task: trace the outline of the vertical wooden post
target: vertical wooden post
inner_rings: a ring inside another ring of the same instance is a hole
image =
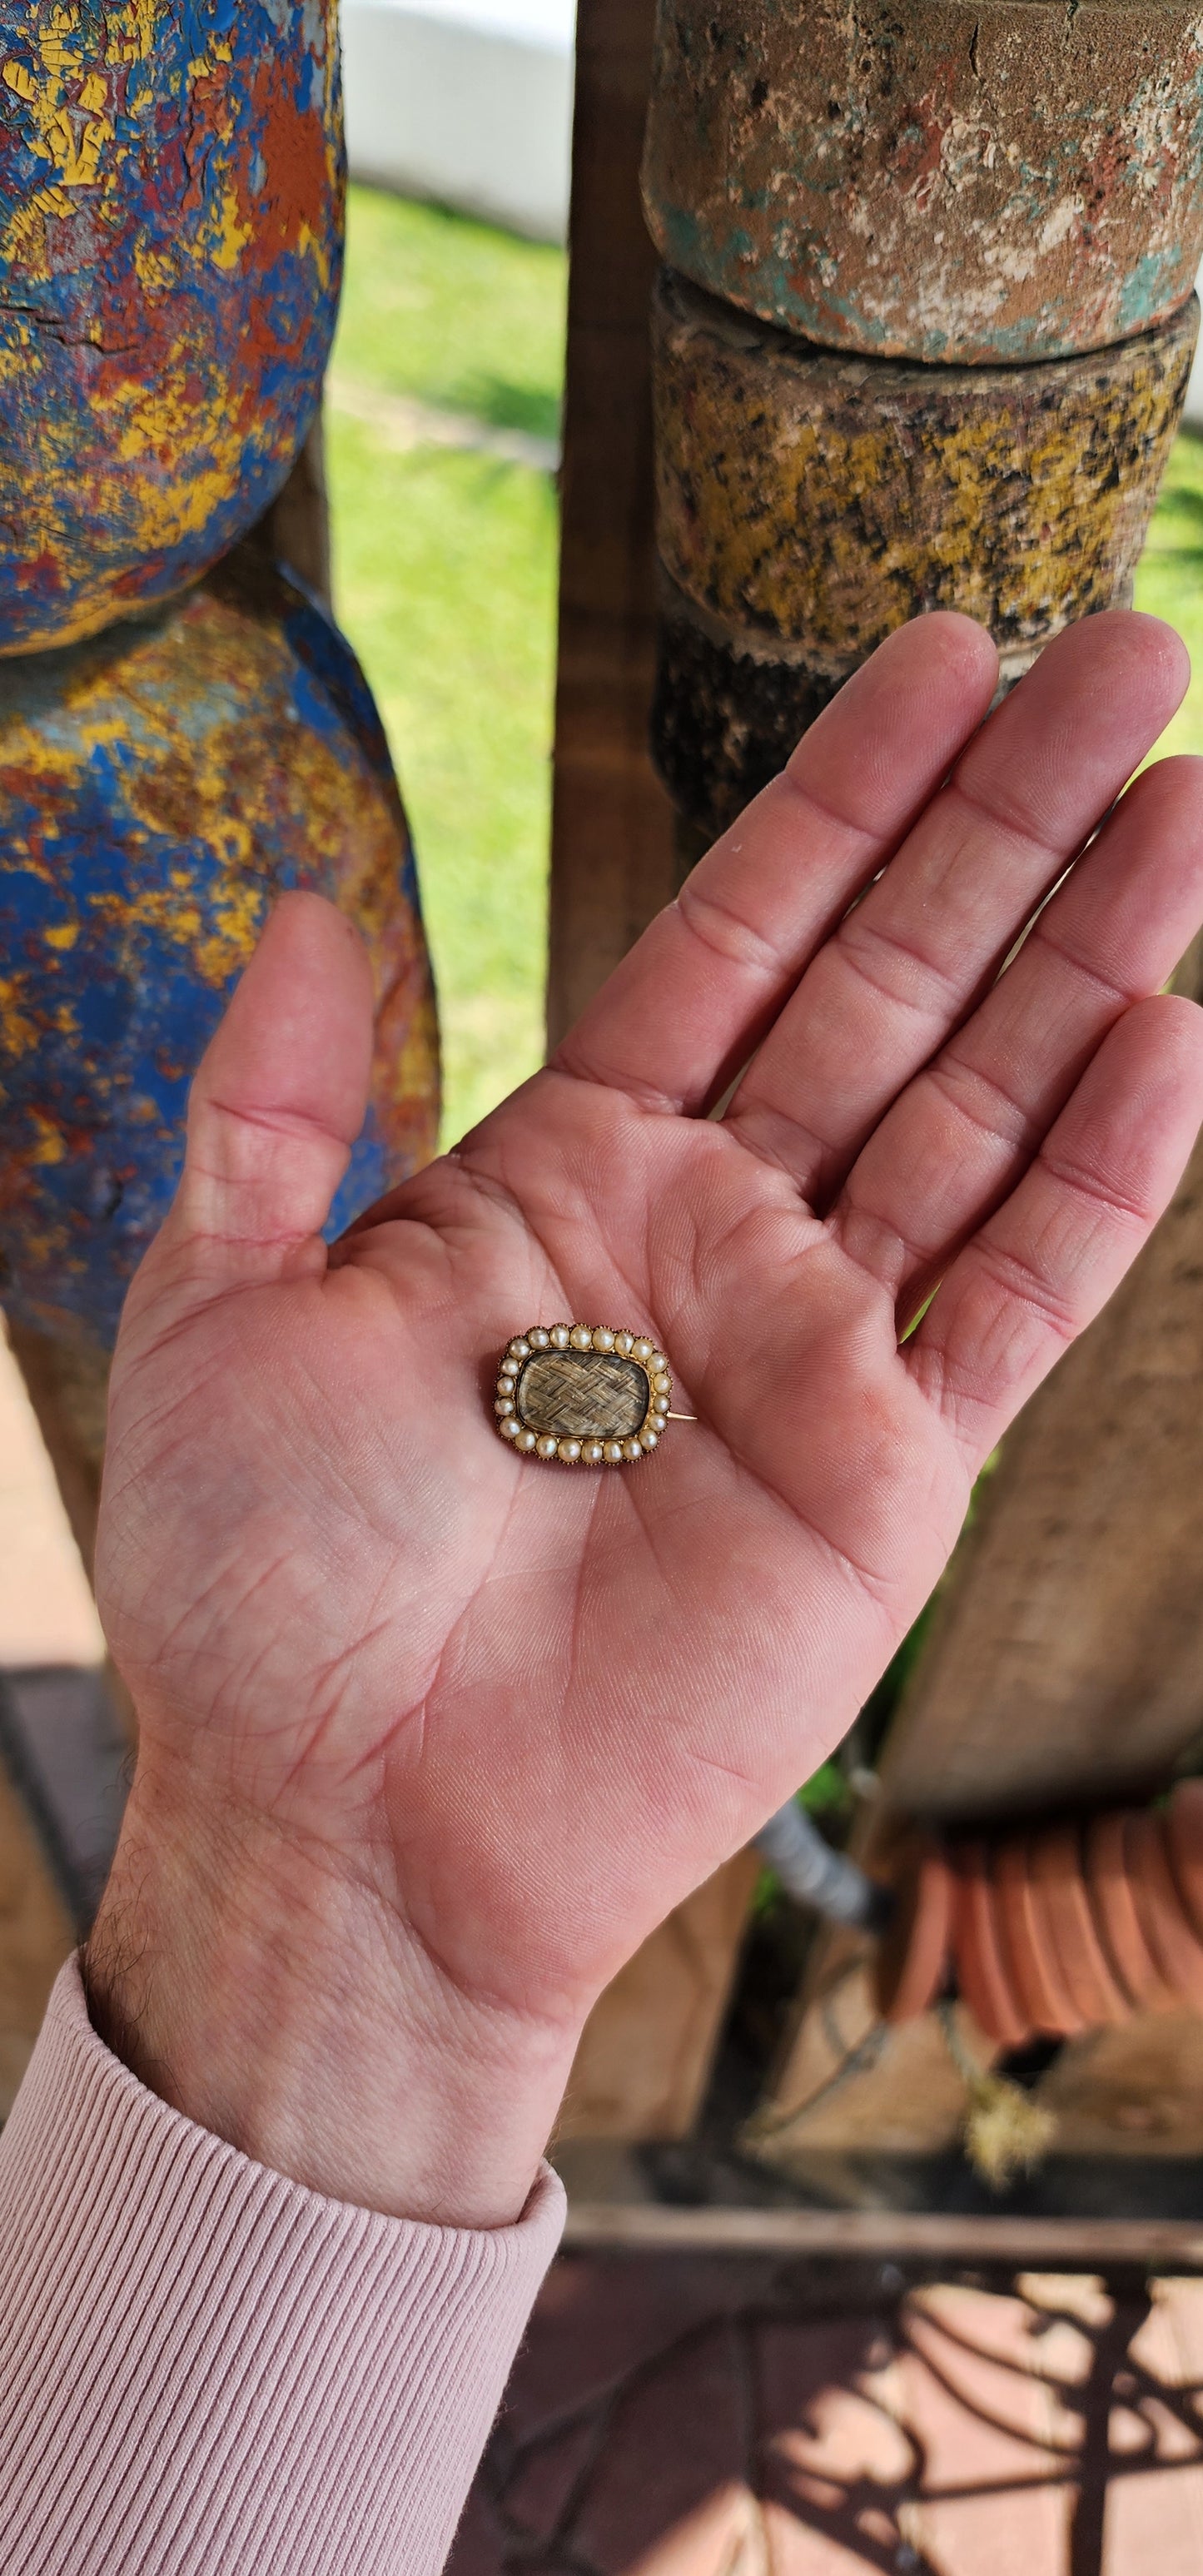
[[[10,1320],[7,1331],[56,1477],[70,1526],[88,1577],[92,1579],[96,1527],[104,1449],[109,1361],[107,1352],[87,1344],[56,1340]]]
[[[650,75],[655,0],[581,0],[578,33],[562,519],[559,658],[554,777],[548,1026],[553,1045],[676,886],[672,810],[652,770],[646,745],[656,657],[649,307],[656,262],[641,215],[639,172]]]
[[[650,78],[655,0],[580,0],[577,42],[552,853],[548,1031],[554,1044],[676,887],[680,872],[673,809],[651,766],[648,739],[656,653],[656,579],[653,525],[650,303],[656,264],[641,210],[639,175]],[[662,1926],[598,2003],[582,2042],[567,2109],[573,2134],[633,2140],[686,2135],[699,2106],[742,1932],[756,1864],[741,1855]]]
[[[319,412],[287,481],[262,523],[273,556],[288,569],[295,572],[328,609],[332,608],[332,555],[325,454],[324,421]]]
[[[31,1823],[5,1774],[0,1770],[0,2113],[0,2121],[7,2117],[33,2047],[57,1973],[73,1947],[76,1932]]]

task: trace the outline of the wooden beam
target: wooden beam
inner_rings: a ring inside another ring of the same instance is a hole
[[[320,411],[283,489],[267,514],[264,522],[273,556],[304,581],[328,609],[332,608],[332,561],[323,418]]]
[[[675,1910],[626,1965],[597,2003],[582,2036],[560,2125],[567,2140],[679,2141],[691,2132],[699,2111],[729,1995],[759,1864],[750,1850],[737,1854]]]
[[[1115,1298],[1032,1400],[1005,1442],[998,1467],[980,1491],[974,1523],[957,1553],[916,1672],[885,1749],[881,1778],[890,1803],[910,1811],[967,1817],[1136,1795],[1161,1786],[1203,1724],[1203,1405],[1203,1147],[1199,1148],[1168,1215]],[[1200,990],[1196,958],[1178,984]]]
[[[1203,2268],[1203,2227],[1192,2221],[1122,2220],[940,2212],[742,2207],[721,2205],[682,2207],[650,2203],[570,2203],[563,2244],[566,2251],[601,2249],[644,2255],[651,2252],[907,2257],[1028,2265],[1086,2266],[1104,2273],[1111,2265],[1138,2264],[1183,2271]]]
[[[581,0],[578,21],[562,519],[559,655],[554,774],[548,1027],[553,1045],[677,885],[672,810],[652,770],[647,745],[655,659],[655,592],[649,311],[656,262],[641,215],[639,169],[650,76],[655,0]]]
[[[37,2036],[56,1975],[75,1943],[75,1930],[34,1830],[6,1775],[0,1771],[0,2120],[8,2114]]]
[[[104,1451],[109,1365],[108,1355],[98,1348],[56,1340],[9,1320],[7,1333],[56,1477],[71,1529],[88,1577],[92,1578],[96,1525]]]

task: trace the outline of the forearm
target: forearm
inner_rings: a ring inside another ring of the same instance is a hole
[[[413,2224],[323,2197],[244,2155],[146,2089],[95,2035],[74,1962],[61,1979],[32,2065],[0,2144],[0,2406],[7,2469],[0,2504],[0,2563],[41,2576],[251,2576],[262,2568],[339,2569],[339,2576],[437,2576],[532,2301],[557,2237],[562,2197],[552,2177],[541,2176],[518,2225],[478,2231]]]

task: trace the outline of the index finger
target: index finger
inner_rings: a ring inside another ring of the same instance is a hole
[[[658,916],[555,1052],[559,1071],[626,1091],[652,1105],[698,1115],[741,1069],[823,940],[898,846],[987,712],[997,681],[997,654],[985,631],[963,616],[941,611],[911,622],[885,641],[806,733],[788,764],[691,873],[677,901]]]

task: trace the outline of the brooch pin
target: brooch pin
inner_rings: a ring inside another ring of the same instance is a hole
[[[618,1465],[635,1463],[655,1450],[669,1420],[695,1420],[670,1412],[672,1379],[667,1358],[650,1339],[605,1327],[560,1323],[550,1328],[534,1327],[510,1342],[500,1364],[494,1406],[498,1431],[519,1453],[565,1464]]]

